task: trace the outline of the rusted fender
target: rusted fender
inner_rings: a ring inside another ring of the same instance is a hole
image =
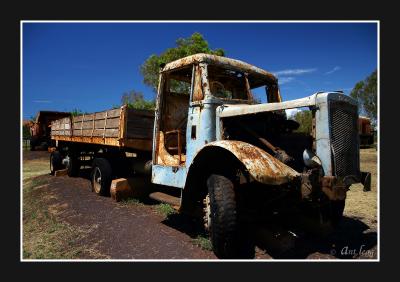
[[[288,183],[300,175],[299,173],[275,158],[263,150],[255,146],[245,142],[228,140],[220,140],[208,144],[204,147],[219,147],[230,151],[246,168],[252,177],[257,181],[264,184],[273,185],[278,185]]]

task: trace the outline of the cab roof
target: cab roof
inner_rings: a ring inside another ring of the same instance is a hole
[[[225,57],[215,55],[200,53],[194,55],[188,56],[166,64],[162,69],[161,72],[165,72],[184,67],[189,65],[203,62],[211,65],[215,65],[223,67],[230,69],[238,70],[249,74],[249,76],[261,83],[261,79],[268,83],[277,83],[278,81],[276,77],[271,73],[247,63],[242,61]]]

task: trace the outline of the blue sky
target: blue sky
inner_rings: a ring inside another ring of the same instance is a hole
[[[194,32],[201,32],[212,48],[223,48],[226,52],[226,56],[248,62],[276,74],[279,79],[283,100],[294,99],[310,95],[317,91],[334,90],[344,90],[347,94],[357,82],[363,79],[377,68],[377,23],[372,23],[23,23],[23,118],[29,118],[41,110],[51,110],[68,111],[77,108],[87,112],[102,111],[120,103],[122,93],[133,89],[143,92],[146,98],[155,98],[152,90],[143,83],[143,79],[138,68],[151,54],[159,54],[169,47],[173,47],[177,38],[190,36]],[[263,93],[256,92],[263,100],[265,100]]]

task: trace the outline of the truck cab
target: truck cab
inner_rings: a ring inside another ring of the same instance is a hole
[[[347,191],[352,184],[360,182],[370,186],[370,174],[360,172],[359,161],[359,141],[357,128],[358,116],[357,102],[341,92],[319,92],[307,97],[290,101],[282,101],[277,78],[271,73],[241,61],[207,54],[196,54],[161,66],[156,107],[153,137],[152,174],[151,178],[153,183],[181,189],[181,211],[203,213],[206,228],[210,231],[214,252],[221,257],[237,256],[239,240],[238,217],[246,205],[261,206],[275,197],[289,201],[297,203],[301,206],[308,204],[316,206],[326,220],[337,223],[343,212]],[[308,134],[296,132],[300,124],[287,118],[285,110],[308,107],[312,114],[312,132]],[[264,87],[268,103],[260,104],[254,100],[253,89]],[[255,196],[254,191],[260,191],[260,196]],[[275,208],[268,208],[273,213]]]
[[[162,184],[184,189],[187,175],[196,155],[208,144],[222,138],[217,119],[217,108],[221,106],[225,107],[229,105],[249,105],[256,104],[250,89],[262,86],[266,87],[269,102],[281,102],[277,80],[272,74],[239,61],[207,54],[198,54],[164,65],[160,73],[154,133],[153,158],[153,169],[152,178],[154,183]],[[168,175],[165,179],[164,175]]]

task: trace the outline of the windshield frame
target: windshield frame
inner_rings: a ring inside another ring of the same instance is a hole
[[[248,74],[239,69],[231,68],[229,68],[215,64],[199,64],[202,68],[202,75],[203,85],[204,91],[206,95],[215,99],[219,99],[225,101],[240,101],[248,103],[254,103],[255,101],[253,95],[251,91],[250,86],[248,79]],[[225,70],[234,71],[242,74],[244,78],[245,84],[245,89],[247,98],[245,99],[231,98],[225,98],[214,95],[213,94],[210,88],[211,82],[210,84],[208,69],[209,65],[210,66],[218,68]]]

